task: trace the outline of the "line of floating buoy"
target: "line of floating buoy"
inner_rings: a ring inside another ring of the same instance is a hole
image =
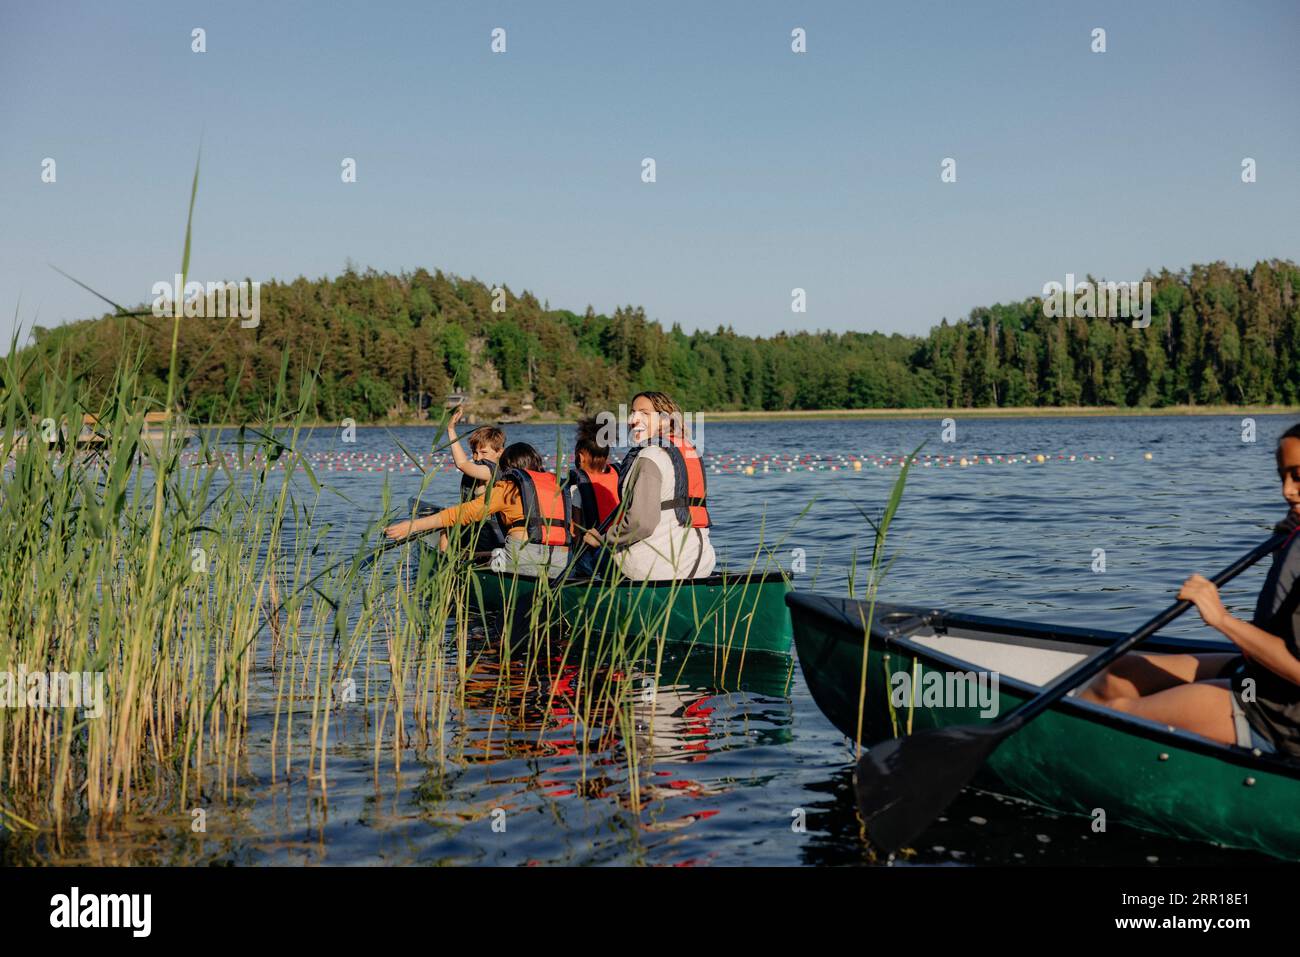
[[[306,463],[312,470],[363,473],[407,473],[452,472],[456,468],[451,457],[442,453],[411,457],[403,453],[387,452],[330,450],[287,453],[269,462],[264,455],[248,455],[210,450],[205,454],[194,450],[182,453],[182,467],[240,470],[284,469],[291,464]],[[902,467],[907,455],[866,453],[818,454],[765,453],[755,454],[713,453],[700,456],[708,471],[714,474],[734,473],[747,475],[817,471],[861,471]],[[1073,453],[1040,453],[955,454],[925,453],[916,456],[915,466],[923,468],[963,468],[1008,465],[1113,462],[1119,457],[1115,454]],[[555,455],[543,457],[548,468],[554,468]],[[566,455],[560,467],[566,471],[571,464]],[[1143,452],[1145,462],[1153,459],[1152,452]]]
[[[723,464],[716,462],[710,463],[710,472],[739,471],[747,475],[771,472],[863,470],[873,468],[880,469],[900,467],[908,460],[906,455],[879,455],[865,454],[860,456],[758,456],[749,461],[744,457],[731,457],[734,461]],[[916,456],[915,466],[927,468],[964,468],[978,466],[1044,464],[1055,462],[1114,462],[1118,457],[1114,454],[1099,454],[1085,453],[1065,454],[1024,453],[1020,454],[975,454],[965,455],[921,454]],[[1151,460],[1151,453],[1145,453],[1145,460]]]

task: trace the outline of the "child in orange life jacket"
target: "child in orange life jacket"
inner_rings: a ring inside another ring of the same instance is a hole
[[[568,502],[554,474],[545,471],[540,454],[527,443],[515,443],[504,450],[499,459],[500,477],[485,493],[459,505],[417,519],[395,523],[384,530],[388,538],[397,540],[418,532],[481,523],[491,515],[503,530],[503,545],[492,551],[491,566],[493,570],[535,577],[545,574],[553,579],[567,567],[570,536]]]
[[[483,493],[496,476],[505,445],[505,432],[499,428],[487,425],[477,428],[468,436],[469,456],[461,447],[455,427],[463,417],[464,405],[455,409],[448,424],[447,433],[455,466],[463,473],[460,484],[460,502],[466,502]],[[463,529],[466,544],[485,550],[502,545],[506,542],[493,522],[478,529],[467,527]],[[439,548],[445,551],[448,544],[447,532],[439,533]]]
[[[609,462],[611,450],[596,418],[586,418],[578,422],[574,456],[578,466],[570,471],[567,483],[571,497],[571,506],[573,514],[573,533],[575,541],[585,535],[587,531],[602,528],[617,509],[619,501],[618,485],[619,473]],[[599,572],[600,559],[607,556],[602,547],[584,546],[574,563],[573,572],[582,577],[595,577]]]

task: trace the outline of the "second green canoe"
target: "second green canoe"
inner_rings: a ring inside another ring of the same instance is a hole
[[[1292,860],[1300,858],[1300,765],[1274,755],[1263,755],[1068,697],[1006,740],[992,755],[974,786],[1062,811],[1092,817],[1103,808],[1108,822],[1173,837],[1250,850]],[[997,715],[1006,714],[1074,664],[1124,636],[1119,633],[877,604],[868,642],[866,603],[796,592],[788,597],[801,669],[815,702],[840,732],[864,744],[925,729],[995,720],[985,702],[995,702]],[[1224,644],[1156,637],[1144,642],[1144,651],[1171,653],[1224,651]],[[978,704],[971,698],[982,673],[986,695]]]
[[[539,585],[536,579],[476,566],[473,570],[472,594],[484,613],[499,613],[513,604],[516,608],[542,594],[554,597],[566,622],[575,629],[589,628],[602,633],[625,630],[627,634],[655,638],[660,636],[673,645],[705,647],[726,654],[743,656],[749,653],[790,654],[792,643],[791,621],[784,599],[793,587],[782,572],[722,572],[702,578],[678,581],[635,581],[624,579],[610,584],[596,580],[570,580],[561,585]]]

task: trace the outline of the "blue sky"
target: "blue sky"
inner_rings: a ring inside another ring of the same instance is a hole
[[[728,324],[748,335],[798,328],[919,332],[980,305],[1023,298],[1071,272],[1127,281],[1154,267],[1300,257],[1300,75],[1293,52],[1300,33],[1300,3],[649,3],[23,3],[8,2],[0,36],[0,332],[98,315],[99,302],[48,267],[52,262],[121,302],[140,303],[179,267],[190,176],[203,138],[192,274],[198,280],[336,275],[348,261],[389,271],[429,267],[531,290],[554,307],[644,305],[650,317],[690,329]],[[790,312],[791,288],[807,289],[807,313]],[[790,52],[792,28],[806,28],[808,53]],[[340,182],[342,158],[357,159],[358,182]],[[1092,28],[1107,30],[1107,53],[1089,51]],[[943,158],[957,159],[957,183],[939,181]],[[507,53],[492,54],[490,32],[507,29]],[[206,29],[207,53],[191,53],[192,28]],[[40,182],[43,158],[57,160],[57,183]],[[1242,184],[1240,162],[1257,160],[1258,182]],[[657,183],[641,182],[642,158],[657,160]]]

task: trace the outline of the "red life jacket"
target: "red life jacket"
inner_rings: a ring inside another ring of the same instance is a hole
[[[580,501],[580,516],[576,519],[584,528],[595,529],[600,527],[617,508],[620,501],[619,483],[620,477],[616,468],[610,467],[605,472],[595,473],[579,468],[571,470],[568,480],[568,485],[578,490]]]
[[[698,452],[687,440],[674,436],[658,446],[665,451],[673,465],[674,475],[674,498],[659,503],[661,510],[674,510],[677,519],[682,525],[692,528],[710,528],[712,523],[707,508],[707,481]],[[619,496],[621,501],[625,495],[623,485],[631,471],[632,464],[643,447],[633,447],[619,464]]]
[[[529,542],[555,547],[567,547],[571,542],[570,519],[570,503],[560,486],[555,473],[516,469],[503,472],[500,477],[511,481],[518,488],[523,508],[523,519],[509,526],[509,530],[519,527],[526,528]]]

